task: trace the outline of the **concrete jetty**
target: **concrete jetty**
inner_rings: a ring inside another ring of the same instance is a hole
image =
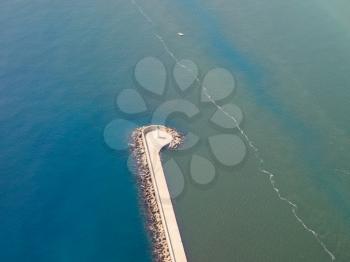
[[[166,146],[171,149],[175,148],[182,142],[182,136],[173,129],[157,125],[149,126],[138,128],[132,133],[132,150],[137,163],[138,173],[138,181],[140,186],[140,190],[145,205],[149,231],[151,236],[155,261],[164,262],[185,262],[187,261],[177,222],[164,174],[160,157],[160,150]]]

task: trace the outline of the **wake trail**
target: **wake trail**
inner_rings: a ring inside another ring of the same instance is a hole
[[[280,190],[276,184],[275,178],[275,174],[265,168],[265,162],[261,155],[259,150],[255,143],[250,139],[248,135],[239,125],[237,119],[216,102],[209,93],[206,86],[202,85],[203,93],[207,98],[210,102],[213,105],[225,115],[234,122],[239,132],[253,151],[255,157],[259,164],[259,172],[267,176],[271,185],[277,196],[281,201],[286,202],[290,209],[293,215],[297,221],[307,232],[311,233],[316,240],[322,248],[327,254],[330,257],[331,261],[335,261],[336,259],[335,255],[330,251],[324,242],[323,242],[318,233],[305,223],[303,219],[297,214],[298,205],[294,202],[281,194]],[[158,34],[154,28],[155,24],[153,20],[148,16],[142,7],[134,0],[130,0],[132,4],[136,7],[138,11],[151,26],[152,26],[153,34],[158,40],[161,44],[166,52],[174,61],[188,72],[193,74],[195,80],[201,87],[201,82],[198,76],[194,74],[192,70],[188,67],[180,62],[181,61],[169,47],[166,42],[160,34]]]

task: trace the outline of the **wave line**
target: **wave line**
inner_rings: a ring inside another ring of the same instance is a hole
[[[331,261],[335,261],[336,259],[335,255],[331,252],[325,243],[323,242],[318,233],[305,223],[303,219],[297,214],[298,205],[294,202],[281,194],[280,190],[276,184],[275,178],[275,174],[269,171],[264,168],[264,160],[262,157],[258,148],[255,144],[249,137],[245,131],[240,127],[238,122],[236,118],[228,112],[223,109],[212,97],[209,93],[206,86],[202,85],[202,87],[204,94],[213,105],[224,114],[232,120],[235,124],[240,133],[244,138],[250,147],[253,151],[256,159],[259,163],[259,167],[258,172],[265,174],[268,178],[270,183],[278,198],[282,201],[287,203],[290,208],[293,215],[298,222],[307,232],[311,233],[316,240],[323,249],[328,255],[331,259]],[[157,38],[162,45],[164,49],[173,60],[187,71],[193,74],[195,80],[201,87],[201,82],[198,76],[194,74],[192,70],[188,67],[180,62],[180,61],[169,47],[161,35],[157,33],[154,28],[155,24],[153,20],[148,16],[142,7],[134,0],[130,0],[133,5],[137,8],[139,12],[152,27],[154,36]]]

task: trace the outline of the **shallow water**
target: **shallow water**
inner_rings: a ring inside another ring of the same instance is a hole
[[[199,105],[201,116],[189,122],[181,116],[173,115],[169,123],[184,131],[193,130],[202,138],[219,133],[234,133],[243,139],[248,149],[244,162],[234,167],[226,167],[215,162],[216,176],[210,184],[198,185],[189,174],[190,154],[213,157],[204,139],[190,153],[168,152],[164,158],[175,157],[184,175],[184,188],[174,202],[189,261],[330,261],[333,255],[337,261],[349,261],[350,231],[350,168],[349,161],[350,143],[348,114],[350,97],[349,84],[350,52],[348,46],[350,36],[348,12],[350,7],[346,1],[288,1],[217,1],[95,1],[51,2],[4,1],[0,5],[0,136],[0,174],[0,231],[1,261],[150,261],[150,249],[137,200],[137,192],[133,176],[127,168],[128,151],[113,151],[103,141],[103,129],[114,118],[125,118],[139,124],[149,123],[155,108],[166,100],[181,96]],[[212,104],[203,106],[198,102],[200,84],[194,83],[190,92],[180,93],[171,75],[176,61],[172,57],[192,59],[198,67],[201,80],[211,68],[220,67],[228,69],[236,78],[236,93],[223,101],[236,103],[243,111],[242,131],[218,129],[207,122],[216,109]],[[164,63],[168,76],[166,80],[166,95],[161,98],[140,91],[147,103],[148,112],[132,117],[120,111],[115,104],[116,95],[125,88],[142,89],[133,76],[134,65],[145,56],[154,56]],[[272,181],[264,170],[274,174]],[[184,32],[184,37],[178,37],[177,32]]]

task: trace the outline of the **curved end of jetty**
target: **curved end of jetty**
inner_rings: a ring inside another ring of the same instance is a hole
[[[152,125],[138,128],[132,134],[132,141],[131,145],[133,154],[137,164],[138,174],[138,181],[145,206],[148,223],[148,227],[151,236],[155,261],[160,262],[185,262],[187,261],[176,219],[161,162],[159,153],[162,148],[166,146],[171,149],[177,148],[182,143],[182,136],[175,130],[164,126],[156,125]]]

